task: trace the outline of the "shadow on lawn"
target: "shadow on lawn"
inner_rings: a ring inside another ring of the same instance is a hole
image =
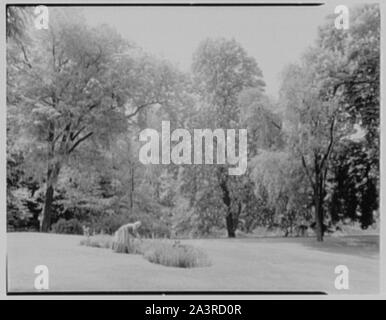
[[[307,238],[306,241],[300,242],[305,246],[309,248],[331,253],[348,254],[358,256],[374,258],[378,258],[380,253],[379,246],[379,235],[360,235],[358,236],[348,236],[332,237],[326,236],[323,242],[318,242],[313,238]]]
[[[258,239],[260,243],[275,243],[298,244],[313,250],[319,250],[324,252],[342,254],[346,254],[371,258],[379,258],[380,251],[379,246],[379,235],[361,235],[339,236],[332,236],[326,235],[323,242],[317,242],[315,237],[310,236],[308,237],[263,237],[227,239],[225,241],[231,241],[254,242]]]

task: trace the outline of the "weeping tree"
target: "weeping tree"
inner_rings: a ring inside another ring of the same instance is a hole
[[[309,216],[307,208],[309,191],[305,180],[306,178],[299,161],[290,152],[284,151],[267,151],[263,150],[251,160],[251,177],[255,183],[254,191],[258,199],[264,200],[265,206],[271,214],[271,225],[279,225],[286,235],[284,236],[293,235],[296,227],[300,225],[308,222]]]

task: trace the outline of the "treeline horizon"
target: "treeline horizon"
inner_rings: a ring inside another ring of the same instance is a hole
[[[320,27],[316,41],[305,50],[298,63],[289,64],[283,71],[278,100],[274,100],[266,94],[263,74],[258,63],[235,39],[217,38],[204,39],[193,53],[191,72],[183,72],[167,60],[153,57],[108,26],[89,27],[71,8],[49,8],[50,24],[47,30],[33,28],[33,7],[7,6],[7,231],[25,230],[81,234],[84,225],[99,233],[113,233],[122,225],[131,221],[142,221],[140,235],[158,237],[203,237],[225,232],[228,237],[236,237],[236,230],[248,234],[260,227],[278,230],[281,236],[300,236],[307,229],[313,229],[318,241],[322,241],[325,232],[347,222],[357,222],[364,230],[379,219],[379,154],[380,14],[378,5],[362,5],[350,9],[350,26],[347,30],[335,28],[334,17],[326,17],[326,22]],[[160,131],[162,121],[170,121],[170,130],[183,128],[192,133],[197,128],[247,129],[248,166],[245,173],[239,176],[228,175],[229,165],[172,164],[146,165],[139,160],[139,151],[143,143],[139,139],[139,133],[148,127]]]

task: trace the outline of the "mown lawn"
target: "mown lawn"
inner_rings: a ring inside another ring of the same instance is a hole
[[[180,243],[190,244],[205,251],[212,262],[212,266],[192,269],[168,267],[151,263],[139,255],[113,253],[113,250],[79,246],[82,236],[30,233],[9,233],[7,237],[8,257],[8,292],[34,291],[34,268],[38,265],[46,265],[49,270],[49,283],[51,291],[162,291],[321,291],[334,294],[339,293],[378,293],[379,285],[379,238],[375,236],[363,236],[335,238],[329,237],[321,245],[312,238],[302,238],[216,239],[184,240]],[[349,269],[350,288],[346,291],[339,291],[334,288],[335,266],[345,264]]]

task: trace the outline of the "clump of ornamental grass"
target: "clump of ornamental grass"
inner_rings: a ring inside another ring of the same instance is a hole
[[[211,263],[208,257],[203,250],[189,245],[182,244],[178,241],[147,239],[140,239],[133,237],[126,237],[122,238],[99,234],[99,235],[90,236],[81,240],[81,245],[100,248],[110,248],[118,253],[135,254],[140,254],[150,262],[170,267],[189,268],[210,266]]]
[[[211,264],[207,256],[202,250],[189,245],[183,245],[178,242],[162,241],[160,242],[154,242],[151,246],[147,246],[144,252],[144,257],[150,262],[172,267],[188,268],[209,266]]]
[[[84,246],[94,247],[99,248],[104,248],[108,249],[112,248],[113,239],[110,235],[102,234],[96,234],[98,235],[89,236],[81,240],[80,244]]]

